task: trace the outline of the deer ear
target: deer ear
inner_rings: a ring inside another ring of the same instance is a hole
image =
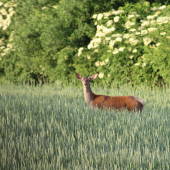
[[[80,74],[76,73],[75,74],[78,79],[81,79],[82,78]]]
[[[92,80],[96,79],[98,74],[98,73],[94,74],[89,78]]]

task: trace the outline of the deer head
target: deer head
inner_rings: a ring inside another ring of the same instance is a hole
[[[76,73],[75,72],[76,77],[82,81],[83,86],[88,86],[92,80],[96,79],[98,74],[99,73],[94,74],[90,77],[82,77],[80,74]]]

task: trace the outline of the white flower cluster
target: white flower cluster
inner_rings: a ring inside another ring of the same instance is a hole
[[[131,22],[129,19],[125,24],[125,28],[129,29],[130,27],[131,29],[131,26],[135,25],[135,22]]]
[[[123,10],[119,10],[115,11],[117,10],[113,10],[105,13],[100,14],[102,13],[98,14],[95,14],[91,17],[94,19],[98,18],[97,19],[97,20],[101,20],[104,16],[104,19],[108,19],[109,16],[116,15],[120,15],[118,14],[125,12]]]
[[[143,39],[144,45],[149,45],[152,41],[152,39],[147,37],[144,37]]]
[[[164,5],[160,7],[155,7],[151,8],[152,11],[161,10],[163,10],[167,7]]]
[[[99,61],[95,62],[96,67],[102,66],[107,64],[109,61],[109,59],[104,59],[106,60],[101,62]]]
[[[137,39],[131,38],[130,37],[129,42],[130,44],[134,46],[135,45],[137,45],[138,41]]]
[[[78,56],[80,56],[81,55],[84,48],[82,47],[80,48],[79,48],[78,52]]]
[[[88,49],[95,48],[99,46],[101,42],[101,38],[93,38],[95,39],[91,40],[90,44],[88,45]]]
[[[11,48],[12,50],[13,45],[14,44],[10,43],[13,39],[13,37],[14,31],[13,31],[10,36],[9,39],[9,44],[8,42],[6,49],[4,45],[5,45],[3,41],[6,39],[4,37],[0,39],[0,47],[1,45],[0,50],[3,50],[3,53],[1,53],[1,56],[7,55],[6,54]],[[14,49],[13,50],[14,52]]]
[[[8,3],[4,4],[1,2],[0,1],[0,6],[2,6],[5,8],[1,8],[0,11],[0,29],[2,26],[2,30],[6,30],[9,26],[11,23],[11,18],[15,13],[14,9],[12,8],[17,6],[15,5],[17,4]],[[6,19],[2,19],[4,18],[4,15]]]
[[[97,25],[97,31],[95,37],[103,37],[112,32],[116,30],[115,29],[114,27],[108,28],[103,25]]]
[[[49,8],[46,6],[42,7],[41,10],[44,10]],[[59,7],[57,6],[51,6],[55,9],[57,9]]]
[[[101,79],[102,77],[103,79],[104,73],[100,72],[102,73],[99,73],[98,77]]]
[[[0,2],[0,8],[1,6],[0,13],[0,29],[1,27],[4,32],[10,25],[11,23],[11,17],[15,14],[14,7],[18,6],[17,5],[11,2],[8,2],[4,4],[3,2]],[[10,43],[11,40],[12,42],[14,32],[12,32],[9,38],[9,43],[8,42],[7,47],[3,46],[5,45],[4,40],[5,42],[5,38],[3,36],[0,40],[0,50],[4,50],[3,51],[1,54],[1,56],[7,55],[6,54],[11,48],[12,50],[13,45],[14,44]]]

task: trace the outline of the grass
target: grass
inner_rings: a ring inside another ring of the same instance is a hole
[[[113,95],[134,95],[139,97],[145,101],[146,105],[142,113],[130,113],[126,111],[118,112],[113,111],[109,112],[96,110],[90,110],[85,102],[83,91],[82,87],[78,88],[71,86],[64,88],[58,85],[56,87],[48,85],[38,87],[26,86],[17,86],[8,84],[0,86],[0,169],[4,170],[13,169],[20,169],[24,170],[31,169],[41,170],[52,169],[116,169],[170,169],[170,88],[156,89],[150,89],[144,86],[133,88],[129,86],[122,86],[118,89],[107,89],[92,87],[93,91],[99,94]]]

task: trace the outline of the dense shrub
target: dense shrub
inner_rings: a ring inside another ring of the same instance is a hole
[[[114,81],[115,83],[120,82],[125,83],[129,82],[138,83],[144,82],[148,84],[153,85],[163,83],[169,83],[169,64],[170,66],[168,53],[169,53],[169,23],[170,18],[167,14],[170,9],[170,6],[153,6],[148,2],[143,2],[145,3],[128,4],[116,11],[114,10],[107,12],[93,15],[94,21],[97,28],[96,34],[92,40],[87,47],[87,49],[80,48],[78,52],[78,57],[84,59],[86,55],[88,59],[86,63],[78,62],[79,63],[76,67],[77,72],[85,72],[79,68],[85,66],[89,66],[84,69],[88,70],[91,64],[91,60],[96,61],[92,64],[96,67],[96,72],[99,72],[99,78],[106,82],[106,83],[110,84]]]
[[[13,24],[11,24],[8,30],[12,31],[11,38],[7,40],[7,46],[11,44],[9,48],[2,51],[3,56],[1,66],[4,70],[6,77],[10,80],[15,82],[30,81],[49,81],[51,82],[57,79],[65,79],[69,80],[70,76],[74,70],[73,58],[77,51],[78,47],[89,43],[90,39],[94,34],[94,26],[89,24],[92,20],[89,13],[87,4],[81,1],[74,1],[76,0],[68,1],[60,1],[60,4],[53,5],[48,5],[40,1],[40,2],[33,3],[28,0],[23,2],[19,2],[15,11],[16,15],[13,19]]]
[[[53,82],[57,80],[68,81],[75,79],[74,72],[78,72],[85,75],[90,75],[95,72],[99,72],[99,76],[103,81],[101,82],[110,85],[113,82],[119,82],[123,83],[130,82],[139,83],[144,82],[151,84],[169,83],[168,74],[169,63],[168,54],[169,50],[168,47],[169,41],[168,37],[169,19],[169,6],[162,6],[155,4],[151,5],[149,2],[143,1],[136,3],[138,1],[133,1],[134,4],[130,3],[132,1],[116,0],[106,0],[102,1],[90,0],[62,0],[58,1],[50,0],[45,0],[35,1],[25,0],[8,1],[0,2],[0,76],[15,82]],[[160,1],[149,1],[151,2],[164,3]],[[159,21],[163,18],[163,22]]]

